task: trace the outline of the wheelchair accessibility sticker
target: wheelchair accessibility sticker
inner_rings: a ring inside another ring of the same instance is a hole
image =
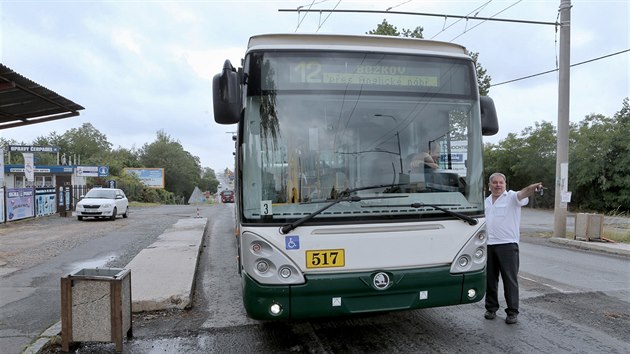
[[[299,240],[299,236],[295,235],[288,235],[290,236],[285,236],[285,248],[288,250],[298,250],[300,247]]]

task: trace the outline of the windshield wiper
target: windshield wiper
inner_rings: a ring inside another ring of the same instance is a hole
[[[463,214],[459,213],[446,209],[445,209],[440,206],[459,206],[459,204],[430,204],[421,202],[417,202],[410,205],[406,204],[398,205],[384,205],[387,207],[410,207],[415,208],[430,207],[462,220],[465,221],[471,225],[474,225],[478,224],[478,220]],[[378,205],[368,206],[371,207],[384,207]]]
[[[406,197],[408,196],[374,196],[368,197],[352,196],[351,194],[358,191],[396,186],[391,184],[380,184],[382,185],[377,185],[347,189],[339,193],[339,196],[328,204],[304,217],[299,219],[292,223],[284,225],[279,230],[281,234],[286,234],[306,222],[310,220],[324,211],[337,204],[344,201],[353,202],[359,202],[363,200],[397,198]],[[408,183],[398,184],[399,185],[405,185]]]
[[[471,225],[475,225],[478,224],[478,220],[463,214],[459,213],[446,209],[434,204],[430,204],[419,202],[415,203],[411,203],[410,207],[417,208],[425,207],[426,206],[431,207],[437,210],[439,210],[449,215],[453,216],[462,220],[465,221]]]

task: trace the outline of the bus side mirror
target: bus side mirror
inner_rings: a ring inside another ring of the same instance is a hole
[[[499,131],[498,120],[496,111],[493,100],[487,96],[480,96],[481,121],[482,129],[482,135],[487,136],[495,135]]]
[[[231,64],[229,60],[226,59],[222,72],[213,77],[213,106],[215,123],[224,124],[233,124],[239,122],[241,114],[241,93],[239,79],[239,74]]]

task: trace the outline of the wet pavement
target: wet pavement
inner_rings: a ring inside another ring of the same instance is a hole
[[[355,351],[361,347],[363,352],[390,352],[397,346],[371,347],[353,343],[352,336],[357,336],[357,340],[369,330],[379,330],[382,321],[391,322],[391,316],[373,315],[332,322],[320,321],[298,321],[290,323],[268,323],[250,320],[244,313],[240,298],[240,291],[233,253],[224,251],[234,249],[232,209],[228,207],[212,210],[206,239],[204,244],[205,250],[200,257],[193,305],[191,309],[147,312],[133,315],[133,337],[124,342],[124,353],[173,353],[188,352],[192,353],[295,352],[309,352],[318,353]],[[610,250],[621,250],[621,256],[630,258],[630,244],[606,244],[598,242],[586,242],[569,239],[548,239],[540,237],[553,231],[553,211],[523,208],[522,230],[524,242],[551,243],[558,246],[591,249],[608,246]],[[31,346],[26,352],[60,353],[59,340],[60,328],[53,327],[39,339],[47,345]],[[80,343],[71,350],[76,353],[112,353],[116,350],[112,343]],[[318,337],[326,333],[334,339],[334,333],[342,330],[348,333],[349,344],[333,346],[338,349],[331,351],[323,338],[314,338],[313,328],[319,328]],[[466,312],[481,312],[481,304],[457,307]],[[567,217],[567,230],[571,232],[574,227],[574,216]],[[613,352],[620,348],[627,348],[623,342],[610,344]],[[448,352],[462,348],[445,346],[434,352]],[[612,220],[622,228],[630,224],[624,220]],[[442,316],[433,310],[422,310],[430,315]],[[622,312],[627,303],[620,302],[618,312]],[[365,329],[358,332],[351,331],[353,327]],[[605,247],[600,252],[611,253]],[[606,303],[613,303],[612,299],[606,299]],[[445,310],[449,313],[458,310]]]

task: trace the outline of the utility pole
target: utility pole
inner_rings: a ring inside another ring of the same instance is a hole
[[[558,112],[557,141],[556,175],[555,192],[554,225],[554,237],[562,238],[566,238],[567,201],[562,198],[568,191],[568,143],[569,121],[570,95],[570,58],[571,0],[561,0],[559,9],[560,13],[560,37],[559,60]]]

